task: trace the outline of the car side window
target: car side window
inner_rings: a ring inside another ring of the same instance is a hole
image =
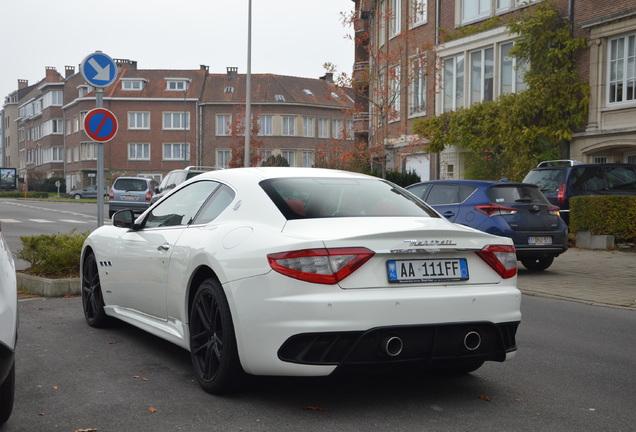
[[[407,190],[421,199],[425,199],[427,193],[431,186],[430,184],[420,184],[407,189]]]
[[[459,197],[461,204],[477,190],[477,187],[468,185],[462,185],[464,184],[460,185],[460,195]]]
[[[434,184],[431,189],[426,201],[429,205],[452,204],[456,204],[460,202],[459,199],[459,184]]]
[[[193,224],[206,224],[217,218],[227,207],[233,200],[235,195],[234,191],[229,187],[225,185],[221,185],[209,200],[205,204],[193,222]]]
[[[610,191],[611,190],[624,191],[632,191],[636,190],[636,168],[621,166],[612,166],[606,168],[606,174]]]
[[[210,181],[201,181],[189,185],[181,189],[170,196],[151,209],[144,222],[144,228],[162,227],[188,225],[192,222],[195,216],[203,204],[213,191],[218,188],[219,183]]]
[[[572,189],[580,191],[600,191],[605,190],[607,186],[603,174],[602,167],[582,167],[573,169],[572,182]]]

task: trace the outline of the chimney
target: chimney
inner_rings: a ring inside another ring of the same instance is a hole
[[[117,65],[119,69],[126,69],[137,70],[137,61],[126,59],[113,59],[113,60]]]
[[[331,72],[327,72],[324,76],[320,77],[320,79],[325,81],[328,83],[333,83],[333,73]]]
[[[19,90],[28,87],[28,80],[22,79],[18,79],[18,88]]]
[[[227,79],[229,80],[233,80],[238,78],[238,67],[227,67]]]
[[[58,82],[59,80],[59,76],[57,72],[55,67],[46,66],[45,71],[46,75],[45,77],[45,81],[48,82]]]
[[[68,78],[75,74],[75,67],[73,66],[65,66],[65,78],[69,79]]]

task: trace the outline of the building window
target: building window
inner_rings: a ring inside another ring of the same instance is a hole
[[[163,112],[163,130],[172,130],[177,129],[184,130],[184,125],[187,130],[191,129],[189,126],[190,120],[189,112]],[[185,115],[185,123],[184,120],[184,113]]]
[[[410,115],[426,113],[426,73],[424,61],[420,58],[412,59],[411,68],[412,77],[411,75],[410,108]]]
[[[292,167],[296,166],[295,161],[295,151],[293,150],[282,150],[282,156],[287,160],[290,167]]]
[[[270,115],[259,115],[259,136],[273,136],[273,117]]]
[[[150,129],[150,112],[128,112],[128,129],[143,129],[147,130]]]
[[[380,0],[379,13],[377,18],[379,22],[378,23],[378,45],[380,46],[384,45],[386,38],[386,18],[387,20],[386,11],[386,0]]]
[[[93,90],[92,86],[83,85],[78,87],[78,93],[79,97],[83,97],[92,91],[94,91]]]
[[[42,136],[45,136],[53,134],[63,134],[63,125],[64,123],[62,119],[50,119],[52,120],[45,121],[42,125]]]
[[[150,143],[128,143],[128,160],[150,160]]]
[[[188,87],[188,80],[186,79],[169,79],[167,80],[166,89],[168,91],[186,91]]]
[[[400,34],[401,30],[401,4],[402,0],[390,0],[391,4],[391,10],[389,18],[389,23],[390,37],[394,37],[399,34]]]
[[[231,115],[216,115],[216,136],[231,136],[231,122],[232,120]]]
[[[524,90],[528,87],[523,80],[523,76],[526,70],[526,65],[525,61],[510,56],[509,53],[513,44],[511,41],[510,43],[502,44],[500,48],[500,69],[501,73],[500,82],[500,94],[519,92]]]
[[[303,136],[306,137],[314,137],[314,118],[312,117],[303,117]]]
[[[294,136],[296,135],[295,130],[295,125],[296,117],[294,116],[282,116],[282,135],[285,136]]]
[[[53,147],[51,148],[43,149],[42,154],[42,158],[41,163],[46,163],[63,162],[63,147]]]
[[[80,160],[97,160],[96,143],[92,142],[81,142],[80,145]]]
[[[137,91],[142,90],[144,86],[143,84],[144,84],[143,80],[136,80],[122,79],[122,90],[133,91]]]
[[[400,119],[401,95],[401,88],[400,84],[401,74],[401,68],[398,66],[391,68],[389,72],[389,87],[390,91],[389,110],[389,121],[396,121]]]
[[[278,94],[276,94],[275,97],[275,101],[280,102],[284,102],[285,100],[285,99],[284,95]]]
[[[494,66],[494,49],[492,47],[476,51],[470,53],[470,104],[485,101],[489,101],[493,100]]]
[[[181,143],[163,143],[163,160],[189,160],[189,145]]]
[[[231,159],[231,150],[227,150],[223,149],[225,150],[217,150],[217,161],[216,166],[219,167],[223,168],[227,168],[229,167],[229,163]]]
[[[636,99],[635,95],[636,81],[636,34],[633,34],[613,39],[609,41],[609,53],[608,58],[609,64],[608,79],[608,103],[615,103],[632,102]]]
[[[332,119],[331,124],[332,122],[332,137],[336,139],[342,139],[343,137],[343,124],[342,120],[338,119]]]
[[[50,106],[59,106],[63,105],[63,90],[53,90],[55,91],[50,91],[44,94],[43,99],[43,108],[46,108]]]
[[[329,119],[325,118],[320,118],[318,121],[318,137],[321,138],[330,138],[329,127]]]
[[[541,0],[461,0],[461,17],[462,23],[484,19],[492,16],[496,13],[503,13],[515,8],[536,2]]]
[[[409,0],[411,8],[411,26],[415,26],[427,23],[427,0]]]
[[[443,111],[445,112],[453,110],[464,106],[464,55],[459,55],[444,60],[443,81]]]
[[[303,167],[313,167],[314,162],[313,153],[312,151],[303,151]]]

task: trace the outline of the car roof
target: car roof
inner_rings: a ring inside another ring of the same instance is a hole
[[[572,165],[542,165],[543,163],[536,167],[531,171],[542,170],[567,169],[577,168],[598,167],[612,167],[619,166],[632,167],[636,168],[636,164],[622,163],[617,163],[614,162],[610,163],[580,163]]]
[[[420,182],[407,186],[407,188],[418,185],[427,184],[460,184],[473,186],[478,187],[486,187],[498,185],[506,186],[507,185],[512,185],[516,186],[520,185],[533,187],[537,186],[535,184],[519,182],[501,181],[475,180],[432,180]]]
[[[275,178],[308,177],[313,178],[355,178],[380,179],[378,178],[363,174],[346,171],[318,168],[288,167],[249,167],[245,168],[232,168],[215,171],[205,172],[192,179],[216,179],[228,181],[239,180],[250,178],[258,181]]]

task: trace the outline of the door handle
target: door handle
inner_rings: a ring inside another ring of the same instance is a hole
[[[454,216],[455,214],[455,213],[451,211],[446,211],[448,212],[443,213],[443,216],[447,218],[450,218]]]
[[[157,250],[163,250],[165,251],[169,250],[170,246],[168,243],[165,243],[157,247]]]

